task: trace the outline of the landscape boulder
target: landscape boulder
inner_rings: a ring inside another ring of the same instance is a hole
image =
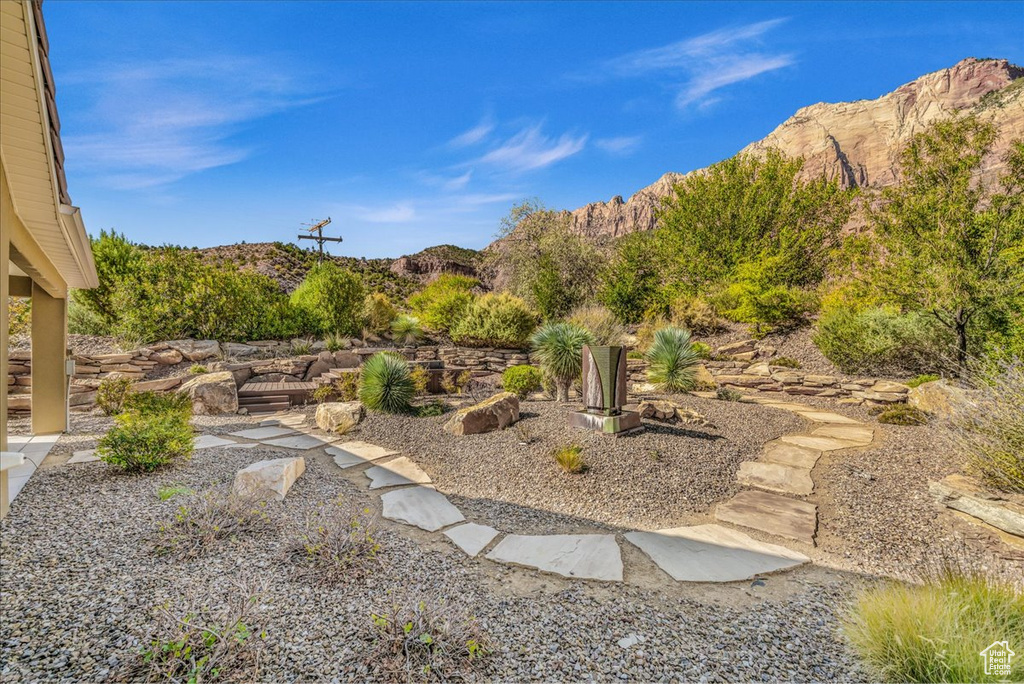
[[[236,494],[243,496],[249,496],[265,499],[273,498],[282,501],[293,484],[305,471],[304,457],[290,457],[256,462],[237,472],[233,487]]]
[[[226,356],[233,358],[248,358],[261,352],[259,348],[248,344],[228,342],[223,345],[223,350]]]
[[[194,362],[202,361],[206,359],[218,357],[221,355],[221,349],[219,343],[214,340],[177,340],[167,341],[166,344],[173,349],[179,352],[188,360]]]
[[[695,368],[694,379],[696,388],[701,389],[714,388],[716,384],[714,377],[704,364],[700,364]]]
[[[636,411],[645,419],[669,423],[682,423],[690,425],[706,426],[710,425],[704,416],[696,411],[679,406],[667,400],[648,400],[640,403]]]
[[[756,355],[757,343],[754,339],[750,339],[728,344],[718,347],[717,354],[723,356],[730,356],[734,357],[740,355],[744,355],[751,354],[750,358]]]
[[[323,430],[330,432],[339,432],[344,433],[362,421],[365,415],[365,409],[361,402],[357,401],[347,402],[329,402],[320,404],[317,408],[315,418],[317,426]]]
[[[305,374],[303,379],[306,381],[310,381],[315,379],[334,368],[334,365],[321,360],[318,360],[311,363]]]
[[[187,394],[192,400],[193,412],[198,415],[235,414],[238,410],[238,398],[236,382],[232,373],[227,371],[197,375],[183,384],[178,391]]]
[[[519,420],[520,412],[519,398],[515,394],[508,392],[501,392],[475,405],[459,410],[444,427],[446,431],[454,435],[467,435],[484,433],[499,429],[503,429]]]
[[[952,417],[959,406],[970,402],[969,391],[955,386],[943,379],[925,383],[909,390],[907,397],[908,404],[928,414],[941,419],[948,419]]]
[[[178,351],[174,349],[166,349],[166,350],[154,352],[149,356],[149,360],[162,365],[172,365],[177,364],[183,361],[183,355]]]

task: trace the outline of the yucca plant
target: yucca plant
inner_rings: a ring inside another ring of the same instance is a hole
[[[416,392],[415,384],[411,375],[409,363],[400,355],[390,352],[380,352],[370,357],[362,367],[360,377],[359,399],[368,409],[389,413],[405,413],[411,410],[411,402]]]
[[[419,319],[415,317],[405,314],[400,314],[392,321],[391,326],[392,338],[395,344],[406,346],[409,345],[414,345],[423,337],[423,331]]]
[[[649,382],[653,383],[659,391],[680,392],[692,389],[695,383],[695,371],[701,360],[700,352],[693,345],[689,331],[671,326],[655,331],[654,340],[645,357],[649,364],[647,373]]]
[[[557,400],[564,403],[568,401],[568,391],[574,380],[581,378],[582,372],[582,347],[593,343],[593,335],[582,327],[568,323],[549,323],[540,328],[531,338],[536,358],[544,371],[555,383]]]

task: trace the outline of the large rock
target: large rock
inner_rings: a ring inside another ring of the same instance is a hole
[[[214,340],[174,340],[165,342],[168,346],[182,354],[188,361],[197,362],[207,359],[221,356],[221,349],[219,343]]]
[[[316,423],[319,428],[329,432],[345,432],[361,422],[365,415],[365,408],[358,400],[348,402],[330,402],[320,404],[317,408],[315,416]]]
[[[680,422],[690,425],[698,425],[705,426],[709,424],[705,417],[696,411],[679,406],[667,400],[648,400],[641,402],[638,406],[637,411],[642,418],[661,422],[674,423]]]
[[[925,383],[910,389],[907,396],[907,403],[912,406],[924,412],[941,419],[948,419],[952,417],[959,406],[971,403],[969,391],[955,386],[943,379]]]
[[[1024,497],[1009,495],[1005,498],[984,489],[965,477],[958,475],[951,475],[940,481],[929,483],[929,491],[938,502],[948,507],[962,512],[979,519],[999,529],[1019,537],[1024,537]]]
[[[238,397],[236,384],[233,373],[226,371],[198,375],[186,382],[178,391],[189,395],[192,401],[194,414],[201,415],[235,414],[238,410]]]
[[[304,457],[292,457],[256,462],[237,472],[234,483],[234,493],[244,496],[251,496],[259,498],[283,500],[294,482],[304,473],[305,467]]]
[[[476,405],[459,410],[454,416],[443,428],[448,432],[455,435],[478,434],[505,428],[519,420],[520,410],[519,399],[515,394],[503,391]]]
[[[318,360],[311,363],[304,376],[304,381],[310,381],[318,378],[325,373],[333,369],[334,365],[318,359]]]
[[[152,353],[149,357],[150,360],[162,365],[173,365],[182,362],[184,357],[180,352],[174,349],[168,349]]]
[[[226,356],[232,358],[247,358],[260,353],[260,348],[246,344],[229,342],[223,345],[223,349]]]

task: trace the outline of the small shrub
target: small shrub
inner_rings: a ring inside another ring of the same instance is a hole
[[[194,434],[184,413],[168,412],[151,415],[132,411],[119,414],[115,419],[115,426],[97,443],[97,453],[104,462],[117,466],[129,472],[151,472],[160,466],[179,460],[188,459],[191,455],[194,443]]]
[[[293,533],[284,543],[284,554],[287,559],[298,566],[300,576],[322,583],[335,583],[349,579],[362,578],[378,560],[377,556],[380,546],[375,539],[377,532],[377,521],[369,509],[360,509],[340,499],[332,504],[319,506],[316,511],[306,517],[304,524]]]
[[[689,332],[680,328],[668,327],[656,332],[653,344],[645,355],[649,365],[647,372],[649,382],[655,384],[659,391],[676,392],[691,390],[695,383],[695,374],[701,358],[693,347]]]
[[[337,390],[332,383],[318,385],[310,393],[310,397],[315,403],[320,404],[329,401],[337,394]]]
[[[192,414],[192,403],[190,397],[186,394],[175,392],[169,392],[159,393],[150,391],[132,393],[125,401],[122,409],[144,415],[158,415],[170,413],[177,414],[183,417],[185,421],[191,420]]]
[[[325,350],[333,352],[344,349],[348,339],[347,337],[336,332],[328,333],[324,336],[324,340]]]
[[[415,417],[435,417],[443,415],[451,408],[441,400],[435,400],[419,406],[415,408]]]
[[[366,329],[377,335],[382,335],[389,331],[391,323],[397,314],[397,311],[385,293],[374,292],[366,295],[364,300],[362,314]]]
[[[160,501],[166,501],[176,496],[194,494],[193,490],[183,485],[168,485],[160,487],[157,491],[157,495]]]
[[[468,371],[446,371],[442,377],[442,387],[446,394],[458,394],[462,393],[471,380],[472,374]]]
[[[290,346],[292,354],[296,356],[303,356],[311,354],[312,350],[312,340],[308,339],[296,339],[292,341]]]
[[[174,610],[169,602],[157,608],[153,627],[143,640],[146,645],[141,649],[140,660],[128,679],[136,681],[206,682],[216,680],[256,681],[260,679],[259,664],[266,634],[255,625],[256,614],[263,592],[257,587],[240,584],[225,605],[211,608],[198,598],[199,590],[191,589],[183,607]]]
[[[394,319],[391,324],[392,338],[396,345],[407,346],[416,345],[423,337],[423,331],[419,321],[416,317],[410,316],[405,314],[401,314]]]
[[[443,274],[434,281],[408,299],[408,303],[413,312],[422,324],[435,331],[448,332],[459,322],[474,299],[473,289],[480,285],[474,278],[450,274]]]
[[[269,518],[266,512],[266,503],[252,496],[242,496],[224,487],[191,496],[186,502],[179,506],[173,518],[158,525],[153,547],[158,555],[170,555],[180,560],[186,560],[200,557],[224,541],[261,531],[268,527]]]
[[[625,328],[617,318],[608,308],[598,305],[591,305],[578,308],[569,317],[568,322],[588,330],[591,334],[596,345],[609,346],[622,346],[625,335]]]
[[[788,357],[779,357],[768,360],[769,366],[782,367],[794,369],[799,369],[803,366],[798,360]]]
[[[584,345],[593,344],[592,334],[585,329],[568,323],[554,323],[545,325],[534,334],[532,340],[536,356],[545,375],[551,378],[558,402],[568,402],[568,391],[573,381],[582,375],[582,349]]]
[[[543,375],[539,368],[529,365],[520,365],[507,368],[502,375],[502,386],[505,390],[515,394],[521,399],[525,399],[530,393],[541,389]]]
[[[948,370],[952,361],[953,343],[949,334],[935,318],[925,313],[902,314],[886,308],[872,308],[857,312],[844,307],[824,311],[818,321],[813,340],[824,355],[846,373],[861,373],[881,375],[895,375]]]
[[[630,359],[641,360],[644,358],[644,354],[638,350],[631,350],[627,352],[627,358]]]
[[[575,445],[561,446],[552,452],[554,459],[564,472],[571,474],[578,474],[586,471],[586,465],[583,458],[583,450],[581,446]]]
[[[712,349],[708,344],[700,342],[692,342],[692,349],[699,359],[708,360],[712,357]]]
[[[988,579],[979,574],[949,571],[927,579],[923,585],[910,585],[892,582],[877,586],[861,593],[844,620],[844,633],[877,679],[895,682],[979,682],[994,679],[985,675],[984,660],[979,654],[994,640],[1007,640],[1013,648],[1024,641],[1024,595],[1018,587]],[[1016,657],[1011,661],[1012,671],[1002,681],[1024,681],[1024,658]]]
[[[522,299],[506,293],[488,293],[476,299],[466,310],[463,316],[450,332],[452,338],[456,343],[479,346],[522,348],[526,344],[537,325],[537,316]]]
[[[894,404],[878,414],[877,418],[878,422],[886,424],[908,426],[917,426],[927,424],[928,420],[927,414],[916,408],[905,404]]]
[[[368,409],[389,413],[406,413],[410,411],[412,399],[415,395],[416,389],[410,371],[409,363],[401,356],[388,352],[380,352],[370,357],[362,367],[359,398]]]
[[[529,445],[534,441],[533,437],[527,425],[521,421],[517,421],[514,425],[519,441],[520,445]]]
[[[133,394],[133,382],[131,378],[125,377],[109,376],[101,381],[97,390],[96,403],[106,416],[118,415],[123,409],[125,401]]]
[[[427,394],[428,387],[430,379],[430,375],[424,367],[420,365],[411,365],[410,374],[415,390],[415,395],[420,396]]]
[[[374,649],[367,662],[376,670],[377,678],[393,681],[444,681],[469,679],[473,671],[479,669],[491,651],[488,639],[482,632],[476,619],[444,603],[424,600],[413,602],[407,600],[403,602],[393,601],[388,610],[370,615],[375,638]]]
[[[726,327],[726,322],[717,313],[714,307],[704,299],[697,297],[684,296],[675,300],[670,306],[669,314],[673,325],[684,328],[698,335],[713,335]]]
[[[743,394],[731,388],[725,387],[719,387],[716,391],[716,399],[724,401],[738,402],[743,399]]]
[[[188,373],[192,375],[204,374],[208,373],[208,369],[205,365],[194,363],[188,368]]]
[[[933,374],[923,374],[911,379],[904,384],[911,388],[916,388],[925,383],[939,380],[940,376]]]

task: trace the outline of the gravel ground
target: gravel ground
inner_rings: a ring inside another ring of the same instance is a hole
[[[248,463],[281,454],[265,448],[199,450],[190,463],[144,476],[123,475],[100,463],[64,465],[72,450],[90,445],[86,437],[62,439],[0,524],[3,618],[0,627],[0,680],[5,681],[103,681],[125,679],[150,626],[153,608],[167,601],[177,607],[185,594],[199,597],[210,606],[219,605],[247,577],[265,584],[265,593],[253,626],[267,633],[259,681],[362,681],[375,678],[369,615],[386,607],[393,596],[442,598],[476,615],[496,650],[479,677],[504,680],[673,679],[712,681],[864,681],[837,634],[837,610],[859,579],[834,571],[811,567],[757,582],[718,586],[677,584],[662,576],[640,587],[636,577],[624,584],[581,583],[466,558],[440,537],[383,521],[378,535],[381,563],[369,577],[325,588],[296,578],[280,558],[280,539],[313,507],[341,496],[379,511],[379,501],[366,492],[364,475],[337,470],[325,454],[307,453],[307,470],[283,503],[270,505],[273,527],[258,535],[222,544],[197,562],[183,562],[153,555],[149,545],[157,522],[171,518],[181,499],[160,502],[155,492],[160,485],[181,484],[197,489],[231,481],[235,471]],[[196,420],[208,432],[227,432],[256,421],[242,418]],[[97,433],[110,423],[105,417],[76,416],[76,431]],[[623,542],[632,574],[657,573]],[[618,640],[633,633],[645,640],[630,648],[619,647]],[[388,427],[388,421],[371,420],[361,438]],[[532,420],[557,419],[558,411],[546,406]],[[594,481],[601,477],[602,460],[595,458]],[[709,418],[723,421],[731,407],[721,415],[709,409]]]

